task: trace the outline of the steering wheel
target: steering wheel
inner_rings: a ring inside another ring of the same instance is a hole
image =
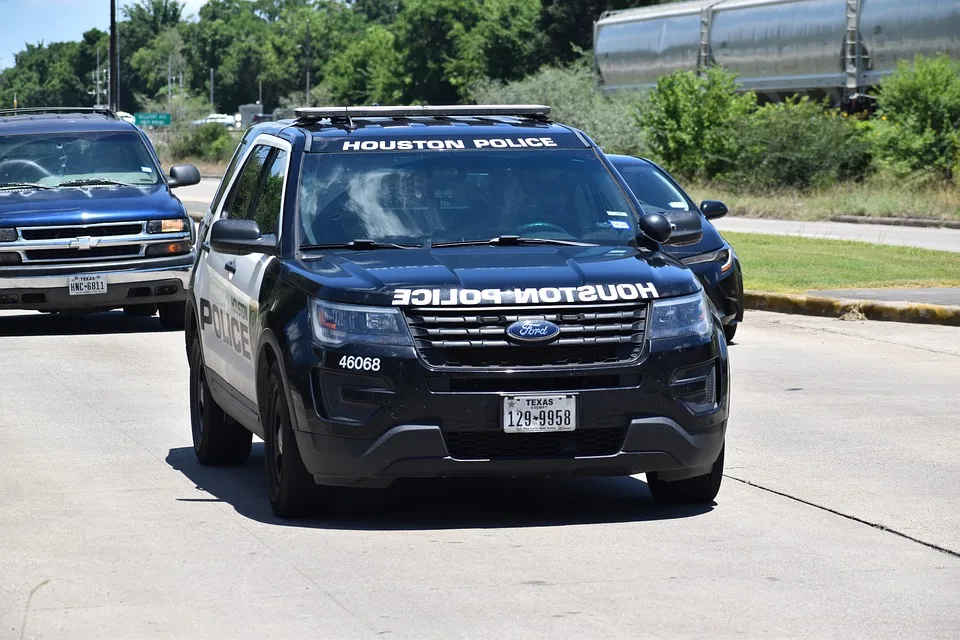
[[[517,234],[522,236],[531,231],[537,231],[542,230],[558,232],[568,236],[572,235],[565,229],[555,224],[547,222],[534,222],[532,223],[528,223],[523,225],[517,229]]]
[[[44,176],[49,176],[53,175],[51,171],[34,161],[25,159],[16,158],[0,162],[0,173],[5,169],[6,165],[19,165],[23,167],[32,169],[40,173]],[[19,171],[14,171],[11,177],[17,177],[24,169],[20,169]]]

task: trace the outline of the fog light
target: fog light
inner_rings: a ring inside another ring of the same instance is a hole
[[[0,295],[0,304],[12,304],[17,302],[17,295]]]
[[[183,232],[186,228],[186,222],[182,219],[166,219],[164,220],[155,220],[147,222],[147,232],[152,234],[161,233],[172,233]]]
[[[15,228],[0,228],[0,242],[12,242],[18,240],[18,234]]]
[[[671,385],[679,400],[683,402],[692,412],[697,414],[711,411],[718,408],[718,377],[716,361],[711,362],[678,372]]]
[[[187,243],[179,242],[181,243],[167,243],[150,245],[146,248],[145,255],[151,256],[175,255],[189,252],[190,249]]]
[[[22,261],[21,257],[19,253],[11,252],[0,252],[0,264],[6,264],[4,265],[15,264],[20,264]]]

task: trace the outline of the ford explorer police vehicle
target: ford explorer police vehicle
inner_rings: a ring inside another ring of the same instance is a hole
[[[142,131],[110,111],[78,108],[36,108],[0,111],[0,310],[21,309],[54,312],[91,312],[122,308],[130,316],[151,316],[159,312],[161,325],[167,329],[182,329],[189,276],[194,260],[193,224],[182,204],[170,189],[200,182],[199,170],[189,165],[173,166],[166,178],[152,145]]]
[[[385,487],[398,477],[646,474],[651,493],[663,502],[712,502],[721,483],[730,373],[721,319],[693,273],[662,250],[671,226],[661,214],[646,213],[597,146],[581,131],[550,121],[548,106],[464,106],[303,108],[293,120],[259,124],[246,131],[200,229],[200,251],[191,281],[185,337],[190,367],[190,400],[194,447],[201,464],[243,464],[249,457],[252,433],[265,440],[268,500],[283,518],[304,514],[328,500],[333,486]]]

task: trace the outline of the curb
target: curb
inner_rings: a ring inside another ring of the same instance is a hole
[[[960,220],[931,219],[915,218],[898,218],[876,217],[845,215],[841,215],[828,218],[832,222],[848,223],[857,224],[871,224],[893,226],[940,228],[960,229]]]
[[[865,319],[883,321],[960,326],[960,306],[948,306],[903,302],[886,302],[867,300],[839,299],[824,297],[746,290],[744,294],[744,303],[746,308],[756,310],[860,320]]]

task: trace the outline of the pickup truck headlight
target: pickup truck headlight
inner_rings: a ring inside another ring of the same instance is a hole
[[[734,256],[733,251],[729,248],[725,248],[720,250],[687,257],[682,259],[683,264],[688,265],[716,262],[720,264],[721,272],[725,272],[732,268]]]
[[[664,339],[689,338],[693,337],[706,339],[710,337],[712,330],[711,318],[702,292],[696,294],[677,298],[655,300],[652,305],[649,336],[651,340]]]
[[[348,343],[399,346],[413,346],[412,338],[399,309],[387,307],[372,307],[340,304],[316,299],[313,306],[312,321],[314,336],[321,345],[328,347],[337,347]]]
[[[147,223],[147,233],[153,234],[164,233],[177,233],[187,231],[187,224],[185,220],[181,218],[175,219],[153,220]]]
[[[18,238],[18,234],[15,228],[0,228],[0,242],[15,242]]]

